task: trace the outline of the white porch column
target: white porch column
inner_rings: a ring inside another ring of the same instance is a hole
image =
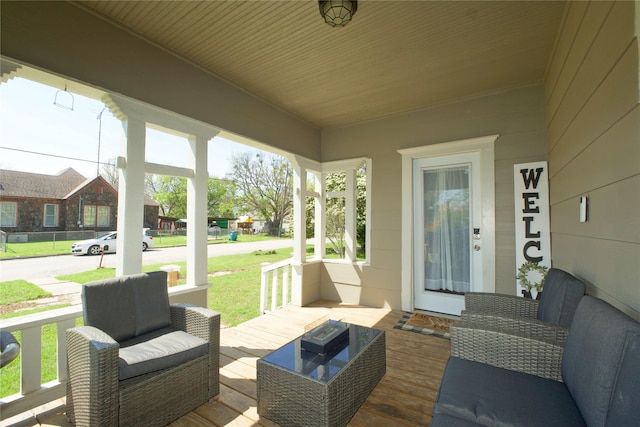
[[[306,181],[306,168],[299,165],[293,165],[293,192],[294,196],[293,201],[294,233],[293,270],[292,268],[292,303],[301,307],[302,303],[303,264],[306,260],[306,211],[305,207]]]
[[[356,244],[357,240],[356,235],[356,202],[357,198],[356,191],[356,169],[349,169],[345,171],[346,175],[345,190],[345,231],[346,235],[345,242],[345,258],[353,263],[356,259]]]
[[[146,122],[128,117],[122,121],[126,136],[121,143],[121,155],[118,159],[119,178],[117,224],[116,276],[139,273],[142,271],[142,253],[141,242],[143,229],[144,201],[145,152]]]
[[[306,169],[302,166],[293,166],[293,190],[294,194],[293,203],[294,231],[294,253],[293,257],[295,263],[304,263],[306,260],[306,208],[305,204],[306,184]]]
[[[188,160],[193,171],[193,176],[187,179],[187,284],[196,286],[201,285],[206,285],[208,281],[207,261],[208,257],[207,247],[208,243],[207,227],[208,217],[208,175],[207,164],[208,138],[200,136],[193,136],[188,136],[189,144]]]
[[[326,187],[323,173],[318,172],[314,172],[315,184],[314,217],[314,253],[316,258],[321,259],[325,257],[326,251],[326,206],[325,191]]]

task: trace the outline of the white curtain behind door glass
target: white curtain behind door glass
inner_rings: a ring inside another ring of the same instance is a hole
[[[457,166],[448,168],[428,169],[423,172],[424,180],[424,226],[425,261],[425,290],[436,290],[458,292],[468,292],[470,288],[470,235],[469,220],[470,216],[469,203],[469,166]]]

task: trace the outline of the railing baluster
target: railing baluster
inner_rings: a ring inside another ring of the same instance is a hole
[[[23,329],[21,339],[21,394],[27,394],[40,389],[42,381],[41,380],[41,354],[42,344],[41,335],[42,327],[39,325]]]
[[[271,311],[275,311],[277,306],[278,281],[278,277],[279,269],[276,269],[272,271],[272,280],[271,301]]]
[[[266,309],[267,295],[268,288],[267,287],[268,282],[269,270],[265,270],[268,265],[269,267],[269,263],[261,263],[262,270],[261,271],[261,278],[260,301],[260,315],[264,314]]]
[[[283,281],[282,302],[282,307],[286,307],[288,304],[288,295],[289,279],[289,275],[290,267],[288,263],[287,265],[283,267]]]

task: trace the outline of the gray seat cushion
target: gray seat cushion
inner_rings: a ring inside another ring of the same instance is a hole
[[[584,296],[578,308],[565,347],[562,364],[562,377],[589,426],[619,425],[607,422],[608,418],[624,417],[624,414],[614,414],[610,411],[618,411],[633,407],[632,415],[638,423],[621,425],[640,425],[640,415],[636,404],[640,401],[640,387],[636,376],[635,385],[629,383],[629,376],[640,371],[640,353],[638,341],[640,336],[640,324],[605,302],[594,297]],[[628,399],[636,403],[627,403]]]
[[[536,426],[582,426],[586,425],[568,390],[563,383],[539,377],[450,356],[434,407],[434,415],[440,413],[483,425]]]
[[[85,325],[93,326],[103,331],[117,341],[121,342],[156,329],[170,326],[170,311],[167,288],[166,272],[160,271],[125,276],[92,282],[85,284],[82,289],[83,312]]]
[[[164,328],[122,343],[119,353],[119,380],[122,380],[180,365],[204,355],[208,353],[208,342],[185,332],[169,328]]]
[[[585,292],[585,287],[584,283],[570,274],[560,269],[551,268],[548,272],[546,277],[543,291],[539,303],[537,314],[537,319],[543,321],[556,324],[566,328],[570,327],[576,310],[579,303]]]

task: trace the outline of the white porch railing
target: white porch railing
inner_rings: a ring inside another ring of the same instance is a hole
[[[60,398],[66,395],[67,368],[66,359],[66,330],[75,327],[76,319],[82,316],[82,305],[68,307],[0,321],[0,330],[11,332],[21,332],[20,347],[20,392],[9,396],[0,397],[0,420],[6,419]],[[57,379],[46,383],[42,383],[42,328],[50,324],[57,324],[56,341],[57,345],[56,352]]]
[[[265,263],[262,264],[260,297],[260,315],[264,314],[267,310],[267,304],[270,296],[270,311],[275,311],[277,308],[286,306],[291,300],[291,294],[289,290],[291,267],[294,258],[290,258],[273,264]],[[281,295],[281,305],[277,304],[279,292]],[[271,291],[269,288],[269,276],[271,276]]]

